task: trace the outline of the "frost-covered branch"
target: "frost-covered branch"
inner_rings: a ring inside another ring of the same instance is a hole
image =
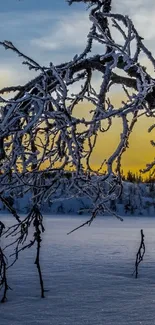
[[[116,200],[122,191],[121,166],[121,159],[129,144],[129,138],[139,116],[143,114],[147,116],[155,116],[155,81],[143,66],[140,60],[141,55],[145,56],[154,67],[155,65],[153,55],[145,46],[134,25],[130,18],[117,13],[112,13],[112,0],[68,0],[70,5],[76,2],[83,2],[89,5],[89,16],[91,24],[87,39],[87,44],[81,53],[76,55],[69,61],[56,66],[51,62],[48,67],[42,66],[34,60],[23,53],[9,41],[0,42],[1,46],[21,57],[29,68],[41,72],[38,76],[26,84],[4,88],[0,90],[1,97],[0,118],[0,181],[1,187],[0,198],[17,220],[18,224],[13,230],[17,236],[15,243],[17,256],[18,252],[32,245],[18,247],[24,244],[29,225],[34,221],[34,217],[28,215],[28,223],[23,234],[23,222],[5,198],[6,194],[12,198],[28,192],[32,193],[32,212],[34,207],[39,212],[44,202],[51,196],[56,201],[61,192],[61,188],[65,186],[65,200],[73,196],[79,197],[85,195],[91,200],[93,208],[91,212],[91,218],[87,224],[95,218],[98,213],[110,212],[108,205],[109,200]],[[119,143],[113,153],[106,160],[104,156],[104,141],[100,144],[102,157],[100,166],[94,167],[92,163],[92,158],[101,133],[104,140],[104,134],[111,128],[116,117],[120,120],[122,127]],[[117,91],[117,85],[121,86],[126,99],[119,107],[114,107],[110,98],[113,87]],[[38,251],[40,251],[40,228],[37,237],[33,237],[32,243],[36,243]],[[98,73],[101,80],[99,87],[94,82],[94,73]],[[102,50],[101,54],[96,53],[96,41],[100,44]],[[6,98],[5,94],[11,92],[18,92],[13,98]],[[67,170],[72,170],[69,182],[65,175]],[[36,262],[39,274],[39,258],[37,254]],[[147,170],[154,166],[154,162],[147,165]],[[90,104],[90,111],[86,112],[87,104]],[[51,178],[47,179],[50,172]],[[114,33],[117,29],[116,38]],[[80,104],[83,103],[82,109]]]

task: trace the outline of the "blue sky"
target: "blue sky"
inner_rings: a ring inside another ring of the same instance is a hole
[[[89,28],[88,12],[84,9],[87,6],[80,4],[75,4],[69,7],[65,0],[1,0],[0,17],[0,40],[10,40],[21,50],[26,54],[32,57],[41,64],[47,65],[51,61],[55,64],[63,62],[72,58],[75,54],[80,52],[84,47],[86,42],[86,38]],[[145,38],[147,44],[153,52],[155,48],[155,30],[154,26],[155,16],[155,0],[145,0],[113,0],[113,11],[122,12],[132,17],[136,27]],[[22,61],[13,53],[0,48],[0,87],[7,85],[23,83],[33,76],[33,72],[31,72],[25,67],[19,64]]]
[[[0,12],[0,40],[9,40],[16,46],[26,54],[32,57],[40,63],[46,65],[51,61],[56,64],[63,62],[72,58],[72,56],[82,49],[85,43],[89,25],[85,10],[81,10],[86,6],[77,4],[73,6],[69,6],[65,0],[6,0],[2,0]],[[29,79],[30,73],[25,67],[19,65],[20,60],[15,54],[5,50],[1,46],[0,51],[0,70],[1,74],[0,83],[0,87],[5,85],[5,80],[10,86],[12,83],[22,83]],[[75,34],[78,28],[78,36],[75,41]],[[31,71],[31,77],[33,77],[32,73]]]
[[[38,11],[39,10],[48,10],[67,10],[67,1],[63,0],[6,0],[1,2],[1,12],[15,11],[22,11],[31,10],[36,11],[36,7]],[[84,6],[81,4],[74,4],[74,9],[75,7],[77,11],[78,10]],[[72,7],[71,5],[70,10],[72,10],[73,6]]]

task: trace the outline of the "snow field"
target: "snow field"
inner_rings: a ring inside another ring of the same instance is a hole
[[[97,218],[90,227],[85,227],[68,236],[67,232],[85,221],[87,218],[71,217],[70,218],[58,217],[45,217],[45,226],[46,230],[42,244],[42,265],[45,287],[48,291],[44,300],[39,297],[40,292],[37,272],[34,264],[35,254],[35,249],[27,250],[21,254],[19,261],[9,270],[9,284],[13,290],[8,292],[8,303],[0,305],[0,325],[76,325],[126,325],[130,324],[135,325],[155,325],[155,219],[151,218],[125,218],[124,223],[109,217]],[[144,260],[139,269],[139,278],[135,279],[132,275],[137,250],[139,246],[141,227],[144,231],[146,248],[146,253]]]

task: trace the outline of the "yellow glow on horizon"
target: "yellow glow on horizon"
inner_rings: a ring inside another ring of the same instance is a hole
[[[146,164],[152,162],[155,157],[155,148],[152,147],[150,143],[150,139],[155,139],[155,131],[148,133],[147,131],[150,125],[154,123],[154,119],[143,116],[138,121],[135,125],[133,132],[130,136],[129,145],[129,149],[123,154],[122,161],[122,168],[125,173],[129,170],[137,172],[141,169],[145,168]],[[91,163],[93,168],[97,169],[99,168],[103,160],[108,158],[113,152],[117,147],[119,143],[121,130],[121,121],[117,118],[113,120],[113,124],[111,128],[107,132],[103,133],[98,136],[98,140],[91,159]],[[88,119],[92,105],[87,103],[79,103],[76,108],[74,114],[80,118],[84,117]],[[0,67],[1,74],[0,85],[0,89],[7,85],[14,84],[13,80],[13,73]],[[122,93],[118,92],[117,94],[111,93],[110,98],[115,107],[120,107],[122,100],[125,100],[125,97],[122,97]],[[48,166],[48,161],[43,164],[44,169]],[[153,69],[149,67],[149,70]]]
[[[150,141],[155,138],[155,130],[148,134],[148,128],[155,122],[153,118],[143,116],[138,119],[130,136],[129,143],[129,147],[123,155],[122,158],[122,168],[125,174],[130,170],[133,172],[139,172],[140,169],[144,169],[147,163],[149,163],[153,161],[155,157],[155,148],[151,145]],[[108,158],[116,149],[119,143],[120,139],[120,134],[122,131],[121,121],[119,118],[115,118],[111,127],[108,131],[99,135],[91,160],[91,165],[97,169],[99,168],[103,160]],[[91,109],[91,105],[86,103],[82,103],[77,106],[76,113],[79,117],[87,116],[88,119],[88,113]],[[122,98],[122,92],[117,94],[112,94],[111,97],[112,102],[115,103],[115,107],[120,107],[121,103],[125,98]]]
[[[147,163],[149,163],[153,161],[155,157],[155,150],[150,143],[150,140],[155,138],[155,130],[148,134],[148,129],[150,125],[154,123],[153,119],[143,116],[136,122],[133,131],[130,136],[129,143],[129,147],[123,155],[122,158],[122,169],[125,175],[129,170],[135,173],[138,173],[140,169],[144,169]],[[101,165],[103,160],[108,158],[116,149],[119,143],[122,130],[121,120],[119,118],[115,118],[111,127],[107,132],[99,134],[91,159],[91,165],[93,169],[97,170]],[[84,103],[80,103],[76,109],[76,114],[80,117],[85,117],[89,118],[89,112],[92,108],[90,104]],[[121,94],[119,98],[118,95],[113,95],[113,100],[116,106],[120,107]],[[48,161],[43,164],[43,168],[48,168]]]

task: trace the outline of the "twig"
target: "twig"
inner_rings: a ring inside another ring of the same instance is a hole
[[[143,229],[141,229],[141,240],[140,245],[138,251],[136,255],[135,268],[135,269],[132,275],[136,274],[135,275],[135,278],[139,277],[138,276],[138,269],[139,265],[143,260],[143,259],[145,252],[145,247],[144,238]]]
[[[34,226],[36,230],[36,231],[34,235],[36,239],[37,243],[37,251],[35,263],[37,267],[38,271],[40,284],[41,290],[41,297],[43,298],[45,297],[44,292],[45,292],[43,280],[41,269],[40,262],[40,251],[42,238],[41,240],[41,233],[40,226],[41,224],[42,230],[43,232],[44,230],[44,228],[43,228],[41,223],[40,222],[40,213],[39,213],[36,211],[37,212],[36,215],[34,222]]]
[[[1,300],[1,304],[2,303],[6,302],[7,298],[7,292],[10,288],[11,289],[8,285],[7,278],[7,261],[6,257],[3,252],[2,248],[0,246],[0,289],[3,288],[4,288],[3,295]]]

